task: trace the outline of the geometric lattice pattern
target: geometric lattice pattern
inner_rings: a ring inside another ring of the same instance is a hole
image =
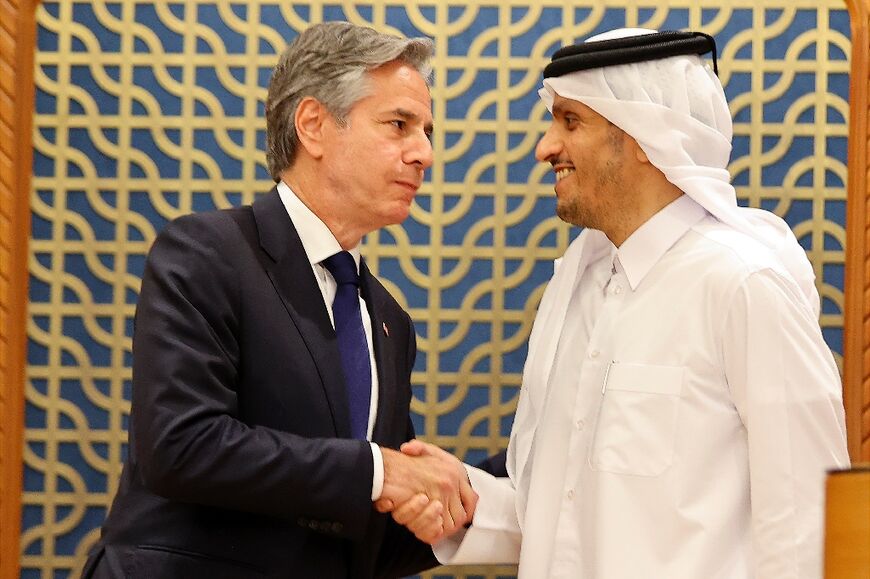
[[[532,157],[535,145],[549,119],[536,94],[544,64],[559,45],[617,26],[700,29],[718,38],[720,71],[736,122],[731,169],[742,203],[771,209],[788,220],[813,261],[823,302],[822,325],[830,347],[841,353],[848,104],[849,17],[842,0],[729,0],[727,9],[706,0],[670,0],[666,9],[653,3],[559,0],[403,3],[243,1],[43,1],[38,13],[28,357],[21,577],[76,577],[114,493],[125,453],[129,406],[132,321],[145,255],[157,232],[172,218],[190,212],[246,203],[272,186],[265,167],[263,105],[270,71],[287,40],[313,22],[342,19],[405,35],[432,37],[436,45],[433,86],[435,162],[405,224],[368,236],[364,250],[368,263],[415,318],[419,344],[413,407],[418,434],[472,462],[507,445],[531,321],[553,263],[577,232],[554,218],[553,175]],[[439,571],[437,576],[511,576],[512,568],[458,569]]]

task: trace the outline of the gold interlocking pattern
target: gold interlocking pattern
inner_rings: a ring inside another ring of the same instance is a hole
[[[548,116],[534,96],[542,69],[557,46],[616,25],[701,29],[718,37],[721,73],[735,117],[735,155],[731,166],[741,199],[785,215],[809,251],[825,304],[821,323],[835,348],[841,332],[847,130],[848,18],[841,0],[737,0],[724,7],[702,0],[661,4],[503,0],[483,3],[292,3],[268,1],[109,2],[64,0],[44,3],[38,12],[40,47],[36,57],[37,110],[34,120],[33,234],[30,263],[31,283],[22,569],[46,578],[68,569],[77,575],[119,478],[128,420],[130,330],[144,254],[165,220],[196,210],[246,203],[270,187],[262,155],[264,81],[289,35],[313,22],[341,17],[386,31],[431,36],[436,44],[433,87],[435,163],[406,224],[368,237],[364,255],[418,324],[420,357],[414,376],[418,433],[472,461],[506,445],[530,325],[552,263],[576,233],[553,217],[552,176],[530,157]],[[512,567],[453,570],[456,575],[511,576]]]

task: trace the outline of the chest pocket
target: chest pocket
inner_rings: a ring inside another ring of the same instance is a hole
[[[593,470],[640,476],[657,476],[669,467],[673,460],[679,410],[685,372],[685,367],[613,363],[608,370],[602,400],[595,427],[594,437],[589,449],[589,464]]]

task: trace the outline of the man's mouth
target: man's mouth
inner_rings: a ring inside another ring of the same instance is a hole
[[[411,190],[415,193],[419,189],[420,185],[421,184],[413,182],[405,181],[397,181],[397,183]]]
[[[574,172],[576,170],[573,168],[563,168],[555,171],[557,182],[563,179]]]

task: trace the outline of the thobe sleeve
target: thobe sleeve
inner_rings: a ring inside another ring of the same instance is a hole
[[[468,528],[434,545],[433,550],[440,563],[453,565],[466,564],[518,563],[519,559],[521,535],[516,513],[515,491],[509,479],[496,477],[479,469],[466,465],[472,487],[480,496],[474,515],[473,524]]]
[[[822,336],[818,322],[800,297],[794,283],[770,269],[749,274],[735,291],[725,318],[722,347],[726,376],[734,403],[745,427],[748,449],[750,478],[753,578],[818,578],[821,572],[824,483],[826,469],[848,465],[841,383],[834,359]]]

